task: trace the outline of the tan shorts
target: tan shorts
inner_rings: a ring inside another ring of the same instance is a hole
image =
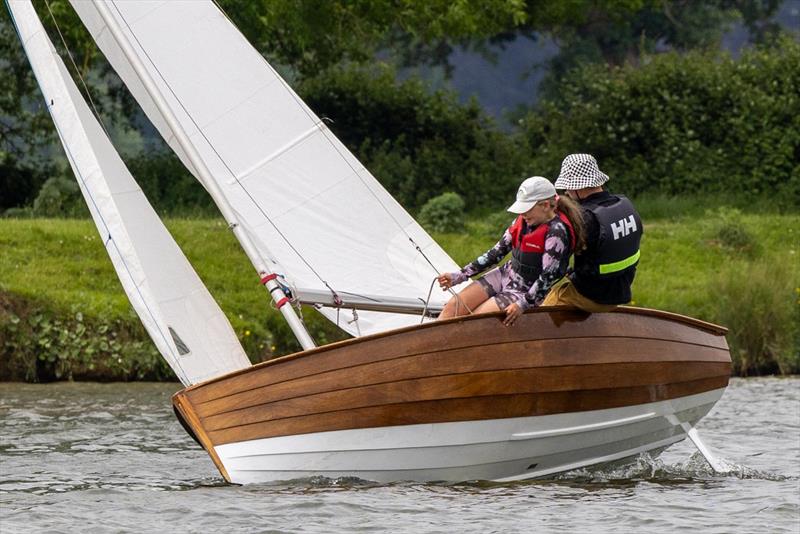
[[[587,312],[606,312],[615,309],[618,305],[609,305],[599,304],[587,298],[579,293],[571,281],[565,277],[562,281],[555,285],[549,292],[542,303],[542,306],[555,306],[560,305],[573,306]]]

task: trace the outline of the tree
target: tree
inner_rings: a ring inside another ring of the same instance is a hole
[[[680,52],[718,48],[722,37],[735,21],[742,21],[750,31],[754,41],[760,42],[774,38],[778,28],[769,22],[782,0],[632,0],[610,4],[596,0],[575,0],[564,4],[576,7],[581,3],[583,8],[573,10],[577,17],[567,22],[557,20],[528,27],[530,31],[549,25],[548,31],[561,46],[561,53],[550,63],[550,73],[542,88],[549,95],[555,95],[559,90],[559,81],[570,71],[583,65],[602,63],[612,66],[619,66],[628,63],[637,65],[642,55],[672,50]]]
[[[248,39],[269,59],[281,65],[290,66],[301,77],[311,76],[337,63],[373,61],[378,50],[394,42],[406,42],[435,49],[443,40],[481,37],[485,38],[523,23],[526,17],[524,0],[462,0],[455,2],[448,0],[289,0],[277,2],[272,0],[221,0],[221,6]]]
[[[56,136],[49,124],[44,102],[36,84],[29,65],[23,53],[11,20],[7,13],[0,17],[0,212],[9,207],[30,203],[44,180],[45,173],[38,173],[34,170],[48,167],[41,156],[43,148],[51,144]]]

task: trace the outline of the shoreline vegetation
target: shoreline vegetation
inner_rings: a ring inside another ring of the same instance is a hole
[[[645,222],[641,264],[635,280],[633,305],[661,309],[728,326],[734,375],[800,374],[800,215],[763,212],[745,213],[733,208],[708,209],[676,199],[652,197],[636,200]],[[0,219],[0,376],[2,381],[98,380],[176,380],[158,353],[126,299],[92,221],[85,219],[6,219]],[[251,266],[224,223],[218,219],[170,219],[165,223],[230,320],[251,361],[258,362],[299,350],[294,338],[266,296]],[[462,265],[493,245],[511,216],[503,212],[467,216],[460,232],[434,232],[434,238]],[[347,337],[313,310],[303,308],[304,318],[314,339],[321,345]]]
[[[800,373],[800,239],[798,148],[800,144],[800,45],[795,34],[774,35],[734,57],[711,46],[715,33],[701,25],[706,44],[672,42],[673,52],[655,53],[663,38],[645,38],[636,21],[649,21],[653,28],[680,23],[662,19],[661,7],[630,8],[631,17],[597,15],[604,25],[610,20],[629,51],[610,64],[602,54],[587,63],[572,53],[605,41],[606,27],[568,15],[555,25],[587,24],[589,41],[574,41],[543,83],[539,100],[510,114],[510,130],[501,130],[475,100],[463,104],[453,91],[435,89],[419,76],[401,77],[394,63],[375,62],[377,47],[384,47],[390,26],[377,25],[369,42],[352,43],[348,31],[338,41],[303,33],[310,15],[293,7],[285,13],[304,21],[274,35],[268,32],[270,21],[285,21],[280,1],[269,19],[249,13],[238,22],[268,51],[283,50],[284,56],[267,55],[282,66],[296,66],[292,84],[311,109],[331,120],[330,128],[390,193],[420,221],[459,264],[465,264],[494,244],[511,219],[500,204],[531,171],[555,177],[565,154],[582,151],[595,155],[611,180],[611,190],[632,195],[646,225],[632,305],[667,310],[727,326],[736,375]],[[0,149],[0,380],[174,380],[128,303],[67,164],[52,147],[57,138],[35,89],[35,82],[10,25],[0,24],[0,44],[13,51],[7,71],[20,84],[7,94],[7,108],[26,142]],[[261,286],[253,270],[205,191],[159,138],[138,134],[141,115],[126,103],[121,82],[101,75],[92,90],[111,121],[127,165],[200,275],[228,317],[254,363],[300,349]],[[345,337],[314,310],[303,309],[305,323],[319,345]],[[482,39],[500,32],[494,13],[455,27]],[[384,14],[338,10],[352,21]],[[94,72],[110,71],[87,55],[83,64]],[[526,25],[522,16],[505,30]],[[754,13],[767,18],[774,6]]]

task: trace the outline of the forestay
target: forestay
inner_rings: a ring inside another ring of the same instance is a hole
[[[296,288],[344,296],[350,293],[388,299],[395,297],[425,301],[436,272],[453,271],[458,267],[288,86],[211,1],[134,2],[111,1],[106,4],[144,64],[224,194],[271,269],[284,276]],[[92,2],[75,1],[71,3],[108,59],[156,127],[191,172],[192,166],[140,81]],[[353,335],[374,333],[419,322],[419,316],[361,311],[355,323],[350,310],[325,309],[323,313]],[[442,306],[448,296],[436,288],[431,303]]]
[[[148,202],[87,105],[55,51],[29,0],[10,0],[9,7],[21,39],[71,165],[98,230],[128,297],[158,349],[184,385],[189,385],[251,366],[230,324]]]

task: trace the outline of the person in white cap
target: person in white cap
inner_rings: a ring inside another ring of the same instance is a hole
[[[542,305],[571,305],[589,312],[610,311],[618,305],[631,302],[631,289],[640,255],[639,247],[643,229],[640,217],[630,200],[623,196],[611,194],[602,188],[610,178],[600,170],[594,157],[588,154],[571,154],[564,159],[555,187],[566,191],[567,195],[580,203],[586,230],[586,249],[575,254],[574,269],[563,283],[553,288],[544,300]]]
[[[552,285],[565,275],[571,254],[583,247],[584,237],[580,208],[569,199],[559,198],[552,183],[544,177],[536,176],[524,180],[517,193],[516,201],[507,211],[518,215],[495,246],[459,271],[438,276],[439,285],[446,290],[494,267],[511,251],[511,260],[472,283],[447,303],[439,317],[443,319],[465,314],[505,311],[504,325],[509,326],[528,308],[540,305]]]

